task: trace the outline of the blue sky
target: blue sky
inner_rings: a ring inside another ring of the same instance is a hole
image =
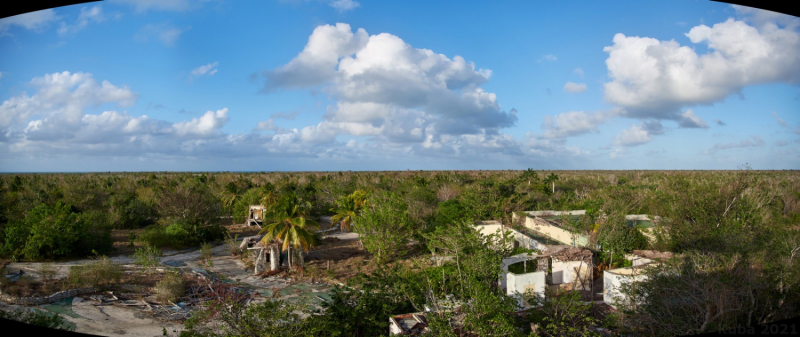
[[[464,1],[460,2],[319,0],[245,1],[213,0],[110,0],[57,8],[0,19],[0,171],[207,171],[480,169],[734,169],[746,163],[755,169],[799,169],[800,157],[800,19],[776,13],[707,1],[651,1],[562,3],[522,1]]]

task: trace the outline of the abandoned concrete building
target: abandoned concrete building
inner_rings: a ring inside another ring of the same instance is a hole
[[[606,270],[603,271],[603,299],[606,304],[616,309],[619,303],[627,301],[627,297],[620,292],[623,284],[633,284],[647,279],[647,275],[643,273],[646,267],[658,265],[659,261],[674,257],[674,254],[670,252],[662,252],[650,250],[634,250],[632,253],[625,256],[626,260],[632,261],[633,266]]]
[[[592,272],[594,266],[592,260],[593,253],[586,249],[562,245],[549,246],[540,254],[529,253],[519,254],[502,259],[502,265],[504,273],[500,275],[499,283],[501,288],[505,290],[506,294],[517,299],[519,310],[531,308],[533,306],[526,302],[524,296],[527,292],[531,292],[540,299],[544,299],[547,287],[553,290],[560,289],[593,292],[592,286],[594,280]]]
[[[255,226],[262,227],[263,223],[265,208],[263,205],[249,205],[248,217],[246,220],[246,224],[249,226]]]
[[[530,291],[540,298],[544,297],[546,287],[564,288],[571,290],[583,290],[590,291],[593,283],[592,271],[594,267],[592,261],[592,252],[587,249],[558,244],[551,241],[546,244],[539,241],[543,239],[528,231],[521,231],[504,226],[500,222],[492,220],[479,222],[476,226],[476,230],[483,235],[510,233],[514,241],[506,243],[507,248],[522,248],[536,251],[536,253],[523,253],[507,257],[502,260],[503,273],[499,278],[499,286],[510,296],[517,298],[519,308],[526,309],[530,307],[523,299],[523,294]]]
[[[421,312],[419,313],[412,313],[397,315],[390,317],[390,335],[417,335],[429,332],[426,316]]]
[[[582,216],[586,214],[586,210],[557,211],[549,210],[541,211],[525,211],[523,220],[517,213],[512,213],[512,222],[522,224],[525,228],[566,245],[587,247],[590,243],[590,237],[588,234],[572,232],[565,226],[567,222],[574,221],[579,221]],[[662,219],[657,216],[651,216],[644,214],[625,215],[626,222],[629,226],[640,229],[643,234],[651,240],[655,238],[653,231]],[[605,217],[601,214],[600,221],[602,222]],[[598,247],[591,247],[590,248],[595,249]]]

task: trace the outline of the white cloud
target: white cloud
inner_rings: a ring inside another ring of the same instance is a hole
[[[800,20],[796,17],[776,12],[764,10],[756,8],[737,5],[732,5],[738,14],[742,16],[745,21],[750,22],[759,27],[775,24],[781,25],[791,29],[797,28],[800,24]]]
[[[663,134],[663,127],[658,121],[655,120],[651,121],[646,121],[638,125],[633,124],[631,128],[624,130],[618,135],[616,137],[612,145],[619,146],[632,146],[644,144],[652,140],[652,136]]]
[[[694,114],[692,110],[687,110],[681,114],[678,120],[678,123],[681,128],[708,128],[707,123],[700,118]]]
[[[178,28],[166,23],[162,23],[160,24],[148,24],[143,27],[134,35],[134,39],[140,42],[147,42],[152,38],[156,38],[163,44],[166,46],[173,46],[180,36],[183,33],[191,29],[190,25],[185,28]]]
[[[71,35],[75,34],[88,26],[89,22],[99,23],[107,20],[100,6],[95,6],[90,8],[86,7],[82,8],[78,17],[75,23],[71,25],[66,24],[65,22],[61,22],[61,25],[57,31],[60,36]]]
[[[58,20],[58,17],[54,9],[46,9],[38,11],[22,14],[0,19],[0,33],[6,32],[10,26],[18,26],[30,30],[39,32],[52,22]]]
[[[710,51],[699,56],[691,47],[681,46],[675,41],[661,41],[651,38],[616,34],[613,40],[614,44],[603,49],[610,54],[606,62],[612,81],[605,84],[605,96],[608,101],[626,109],[629,117],[682,120],[679,109],[687,106],[712,104],[740,91],[747,86],[764,83],[780,82],[797,83],[800,79],[800,35],[795,29],[796,25],[781,27],[767,20],[757,28],[731,18],[712,27],[701,25],[693,28],[685,35],[695,44],[705,44]]]
[[[538,59],[537,62],[542,62],[543,60],[546,61],[553,62],[557,60],[557,58],[556,56],[551,54],[547,54],[547,55],[542,56],[542,58]]]
[[[352,0],[331,0],[328,4],[329,4],[329,6],[341,12],[343,12],[351,10],[356,8],[360,6],[360,3],[356,1]]]
[[[287,64],[275,70],[264,73],[268,80],[265,90],[270,91],[280,87],[299,88],[320,85],[332,81],[337,74],[336,68],[341,58],[354,53],[364,47],[370,38],[364,29],[359,29],[354,35],[348,24],[338,23],[334,26],[328,25],[318,26],[311,35],[303,51]]]
[[[782,118],[778,117],[777,113],[773,112],[771,114],[773,118],[777,121],[779,125],[786,127],[788,126],[788,123],[784,120]]]
[[[507,112],[501,109],[495,94],[486,92],[479,86],[489,80],[490,70],[479,69],[459,56],[450,57],[425,49],[414,48],[395,35],[384,33],[370,36],[363,28],[353,31],[348,24],[318,26],[311,35],[304,49],[286,65],[264,73],[266,80],[265,91],[269,92],[282,88],[303,88],[320,86],[339,102],[328,107],[324,121],[310,130],[328,135],[345,134],[356,136],[371,136],[374,140],[394,144],[426,144],[423,148],[430,150],[440,145],[454,150],[480,135],[494,140],[499,129],[514,125],[517,119],[514,110]],[[497,144],[509,144],[498,140]]]
[[[574,69],[573,72],[575,74],[582,78],[584,77],[584,72],[581,67]]]
[[[32,79],[29,84],[38,90],[35,95],[29,97],[26,92],[13,97],[3,102],[0,106],[0,130],[16,124],[25,123],[33,116],[42,116],[59,119],[64,124],[62,128],[66,129],[71,125],[75,125],[81,120],[84,110],[90,106],[95,106],[105,103],[115,103],[120,106],[132,106],[135,102],[138,96],[125,86],[119,87],[112,84],[107,81],[98,82],[89,73],[72,73],[66,72],[47,74],[45,76]]]
[[[204,115],[199,118],[195,118],[190,121],[177,123],[173,125],[178,135],[183,136],[189,135],[205,137],[213,135],[229,120],[227,107],[213,112],[215,111],[207,111]]]
[[[543,138],[564,138],[592,132],[598,132],[597,127],[613,117],[613,113],[600,112],[594,113],[588,113],[581,111],[571,111],[554,116],[556,117],[545,116],[542,128],[546,130]]]
[[[583,92],[587,90],[587,85],[582,83],[581,83],[568,82],[564,85],[563,90],[572,93],[579,93]]]
[[[211,76],[218,72],[217,71],[216,67],[218,66],[218,62],[214,62],[212,63],[206,64],[194,69],[190,72],[190,78],[196,78],[205,75]]]

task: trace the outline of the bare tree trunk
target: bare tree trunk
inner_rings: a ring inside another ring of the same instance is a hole
[[[289,270],[291,270],[292,264],[291,246],[290,244],[287,249],[287,258]]]
[[[298,260],[301,267],[304,267],[304,259],[303,252],[304,251],[300,250],[298,252]]]
[[[613,255],[614,251],[612,249],[611,254],[609,266],[609,269],[612,269],[613,263]]]
[[[270,246],[270,267],[272,271],[277,270],[280,268],[280,252],[277,246]]]

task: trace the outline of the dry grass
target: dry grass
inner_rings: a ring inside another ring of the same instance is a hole
[[[177,270],[168,271],[161,280],[157,282],[154,288],[157,299],[162,302],[173,302],[184,295],[186,290],[184,278],[181,272]]]

